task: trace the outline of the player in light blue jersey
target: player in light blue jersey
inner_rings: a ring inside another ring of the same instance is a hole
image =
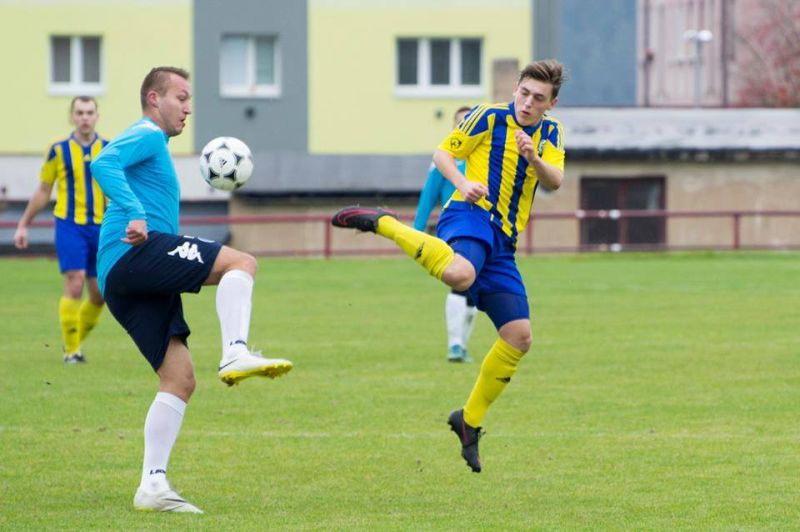
[[[453,289],[448,295],[445,302],[445,313],[448,338],[448,348],[447,359],[451,362],[471,362],[467,347],[474,326],[477,308],[467,292],[460,292]],[[442,207],[446,205],[455,191],[455,186],[443,176],[434,163],[431,163],[426,181],[421,192],[413,225],[416,230],[425,231],[431,211],[437,204]],[[472,108],[465,106],[460,108],[455,112],[453,127],[457,126]],[[466,161],[457,158],[456,163],[459,170],[462,174],[466,173]]]
[[[173,67],[157,67],[144,78],[140,93],[143,117],[105,147],[91,165],[93,175],[111,201],[101,226],[98,256],[98,280],[110,312],[126,330],[159,377],[159,390],[148,412],[144,427],[144,457],[141,483],[134,496],[134,506],[141,510],[203,513],[171,489],[166,474],[170,454],[181,427],[186,406],[195,388],[193,365],[187,342],[190,330],[183,316],[181,294],[185,292],[197,293],[204,285],[217,285],[216,306],[222,333],[222,359],[218,376],[229,385],[254,375],[275,378],[293,367],[289,360],[264,358],[247,348],[254,274],[257,267],[254,257],[213,241],[179,234],[180,187],[168,146],[169,138],[181,134],[191,110],[191,91],[188,71]]]

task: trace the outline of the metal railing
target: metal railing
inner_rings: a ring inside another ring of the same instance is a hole
[[[800,249],[800,236],[793,242],[758,244],[742,243],[742,221],[751,218],[795,218],[800,222],[800,210],[778,210],[756,211],[731,210],[687,211],[650,210],[578,210],[576,211],[534,213],[518,244],[518,252],[526,254],[541,252],[573,252],[577,251],[666,250],[713,249],[733,250],[748,249]],[[541,222],[558,220],[578,222],[595,219],[602,220],[628,220],[638,218],[663,218],[665,222],[671,219],[730,219],[730,241],[716,244],[681,245],[666,242],[643,244],[583,244],[562,246],[536,245],[536,228]],[[394,249],[367,248],[351,249],[334,246],[333,229],[330,223],[330,215],[284,214],[263,214],[259,215],[217,216],[185,216],[180,219],[181,227],[202,225],[275,224],[320,224],[322,248],[304,246],[260,252],[259,255],[280,256],[331,256],[388,254],[395,253]],[[42,228],[52,227],[55,223],[51,220],[35,220],[30,227]],[[16,222],[0,220],[0,229],[16,229]],[[399,215],[402,221],[413,221],[413,215]],[[430,221],[435,222],[435,217]],[[13,244],[8,242],[3,245]]]

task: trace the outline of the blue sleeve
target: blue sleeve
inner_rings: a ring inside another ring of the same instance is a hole
[[[421,193],[413,226],[416,230],[424,231],[427,225],[428,219],[433,208],[437,203],[440,191],[444,178],[434,164],[431,164],[426,181]]]
[[[117,138],[103,148],[91,164],[92,175],[108,198],[124,211],[130,220],[147,218],[144,207],[131,189],[126,177],[125,170],[158,153],[163,143],[163,132],[145,126],[133,129]]]

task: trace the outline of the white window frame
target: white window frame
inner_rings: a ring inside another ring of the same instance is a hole
[[[224,34],[221,38],[232,37],[242,37],[246,39],[246,83],[242,85],[225,84],[221,76],[221,63],[219,71],[220,78],[219,82],[220,96],[226,98],[267,98],[272,99],[281,97],[282,93],[281,84],[282,72],[280,41],[278,35],[268,34]],[[256,85],[256,39],[266,37],[273,39],[274,83],[269,85]],[[220,53],[220,63],[222,58]]]
[[[484,58],[484,40],[480,37],[402,37],[398,36],[395,41],[394,53],[395,57],[395,95],[402,98],[469,98],[480,97],[485,94],[484,83],[485,77]],[[431,55],[431,44],[432,40],[450,40],[450,83],[446,85],[432,85],[430,77]],[[417,73],[418,77],[416,85],[399,85],[399,56],[397,43],[399,39],[417,40]],[[479,63],[480,77],[480,85],[464,85],[461,81],[462,76],[461,67],[461,41],[477,39],[481,42]]]
[[[97,96],[105,93],[104,73],[105,69],[103,38],[101,35],[70,35],[50,34],[48,38],[48,54],[49,58],[47,79],[49,84],[47,92],[51,95],[80,95]],[[54,63],[53,48],[53,38],[70,38],[70,82],[56,82],[52,80]],[[100,82],[85,82],[81,79],[83,74],[83,49],[82,42],[83,38],[98,38],[100,43],[98,63]]]

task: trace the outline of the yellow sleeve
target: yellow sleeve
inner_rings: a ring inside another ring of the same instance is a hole
[[[439,146],[440,149],[449,153],[457,159],[466,160],[468,156],[484,138],[489,133],[488,122],[488,113],[489,105],[480,105],[472,110],[464,119],[442,142]]]
[[[555,122],[553,127],[548,133],[546,137],[542,139],[541,157],[543,161],[556,167],[562,171],[564,170],[565,152],[563,138],[563,129],[560,122]]]
[[[40,173],[40,179],[41,181],[52,185],[55,181],[57,177],[57,158],[56,145],[51,145],[46,157]]]

